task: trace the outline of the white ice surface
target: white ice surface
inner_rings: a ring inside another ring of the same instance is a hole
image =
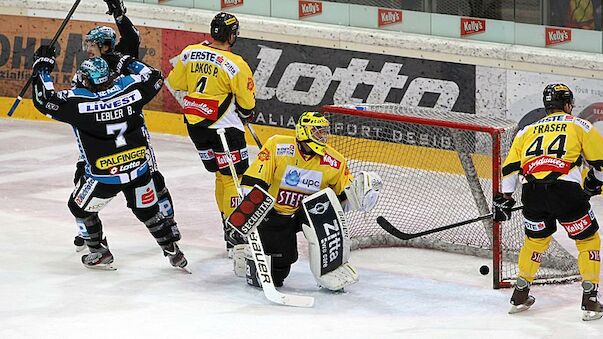
[[[259,291],[233,275],[230,261],[226,259],[220,222],[213,196],[213,176],[205,171],[189,138],[155,134],[153,140],[160,168],[173,195],[177,220],[183,236],[181,246],[189,261],[193,275],[184,274],[171,267],[150,235],[125,206],[125,200],[119,195],[100,214],[118,270],[113,272],[88,270],[82,266],[72,244],[76,227],[65,203],[70,192],[77,152],[70,127],[63,124],[0,119],[0,338],[217,338],[221,337],[294,338],[603,338],[603,320],[587,323],[580,321],[580,284],[532,287],[537,303],[527,312],[511,316],[507,314],[511,290],[492,290],[491,275],[481,276],[477,269],[487,261],[482,259],[427,250],[401,248],[360,250],[352,253],[352,262],[358,266],[361,280],[342,294],[334,294],[316,289],[304,253],[294,267],[282,290],[316,297],[315,308],[299,309],[270,304]],[[603,215],[602,198],[592,199],[598,215]]]

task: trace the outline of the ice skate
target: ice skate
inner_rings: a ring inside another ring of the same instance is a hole
[[[535,298],[529,294],[530,286],[529,282],[522,278],[518,278],[515,287],[514,291],[512,295],[511,302],[512,306],[508,313],[513,314],[525,311],[529,309],[535,302]]]
[[[183,253],[179,248],[175,241],[170,244],[162,247],[164,255],[169,258],[170,264],[174,267],[181,269],[189,274],[193,273],[186,267],[188,263]]]
[[[598,284],[595,284],[590,281],[582,281],[583,292],[582,303],[581,308],[583,312],[582,316],[582,320],[585,321],[597,320],[603,317],[603,306],[598,300]]]
[[[80,252],[85,250],[87,247],[85,243],[84,238],[80,235],[79,234],[75,236],[73,243],[75,246],[75,248],[76,252]]]
[[[84,266],[91,269],[110,270],[117,270],[112,265],[114,258],[112,254],[107,247],[101,245],[100,249],[90,248],[91,253],[82,256],[81,260]]]

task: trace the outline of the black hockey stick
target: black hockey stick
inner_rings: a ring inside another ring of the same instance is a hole
[[[250,125],[249,123],[245,125],[247,126],[250,133],[255,141],[257,145],[261,150],[262,146],[262,143],[254,130],[251,124]]]
[[[63,21],[52,40],[50,41],[49,46],[50,47],[54,46],[57,41],[59,37],[62,33],[70,19],[73,14],[78,6],[81,0],[76,0],[72,7]],[[10,109],[7,114],[9,117],[12,116],[14,112],[22,100],[23,97],[30,86],[34,77],[33,72],[18,95]]]
[[[487,219],[492,218],[493,214],[489,213],[475,218],[459,222],[420,232],[416,233],[406,233],[401,231],[396,228],[386,219],[382,216],[377,217],[377,222],[379,226],[393,236],[402,240],[408,240],[419,237],[465,225],[475,222]],[[523,206],[513,207],[511,211],[515,211],[519,210],[523,208]]]

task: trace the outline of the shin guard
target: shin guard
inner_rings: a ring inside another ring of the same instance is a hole
[[[549,246],[553,236],[549,236],[545,238],[532,238],[526,236],[522,247],[519,254],[518,264],[519,270],[519,276],[531,284],[534,281],[536,274],[540,267],[543,256]]]
[[[576,240],[576,246],[579,252],[578,259],[578,264],[580,273],[584,281],[589,281],[595,284],[599,284],[600,266],[600,252],[601,242],[599,234],[595,233],[594,235],[582,240]]]

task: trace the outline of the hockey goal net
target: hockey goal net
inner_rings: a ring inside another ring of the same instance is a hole
[[[379,202],[370,213],[354,212],[348,214],[353,248],[404,246],[434,249],[488,258],[492,258],[493,287],[498,288],[511,286],[518,272],[517,259],[523,240],[523,220],[520,212],[514,212],[511,221],[500,223],[488,219],[405,241],[391,236],[377,224],[376,217],[382,216],[398,229],[407,233],[416,233],[490,214],[493,193],[499,190],[501,165],[511,145],[516,123],[508,120],[423,108],[411,108],[390,104],[355,106],[351,105],[323,106],[321,110],[331,122],[331,135],[329,143],[347,157],[349,166],[353,173],[363,170],[379,172],[384,182]],[[575,257],[554,240],[542,260],[536,283],[556,282],[577,279],[578,273]],[[520,203],[520,186],[514,199]]]

